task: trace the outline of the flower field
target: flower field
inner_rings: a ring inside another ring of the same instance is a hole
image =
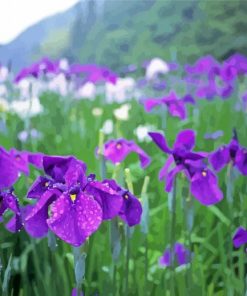
[[[247,97],[246,87],[247,57],[237,53],[220,62],[211,56],[203,56],[190,65],[181,65],[176,61],[168,62],[155,58],[140,65],[130,65],[121,73],[116,73],[107,67],[89,64],[69,63],[64,59],[54,61],[45,57],[15,74],[5,67],[0,66],[0,257],[0,285],[2,295],[45,295],[49,296],[58,295],[114,296],[121,295],[159,296],[190,295],[246,295],[246,253],[244,245],[247,241],[246,219],[247,207],[247,147],[246,127]]]

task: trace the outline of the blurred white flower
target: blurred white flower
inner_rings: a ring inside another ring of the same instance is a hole
[[[5,112],[9,110],[9,105],[8,101],[3,98],[0,98],[0,112]]]
[[[105,121],[102,128],[103,133],[108,135],[112,133],[113,131],[113,121],[110,119],[109,119]]]
[[[0,84],[0,96],[5,97],[7,94],[7,88],[4,84]]]
[[[3,66],[1,67],[0,65],[0,82],[3,82],[7,80],[9,73],[9,72],[8,68],[7,68]]]
[[[101,108],[93,108],[92,111],[93,116],[96,116],[97,117],[102,115],[103,113],[103,109]]]
[[[57,92],[63,96],[66,96],[68,92],[67,80],[66,79],[64,74],[62,73],[59,74],[53,78],[52,78],[48,84],[48,88],[49,90]]]
[[[41,139],[43,137],[42,133],[35,129],[31,129],[30,132],[30,137],[33,139]],[[28,132],[25,130],[24,130],[18,133],[18,139],[22,142],[26,142],[29,136]]]
[[[33,97],[30,99],[21,100],[17,101],[13,101],[10,106],[10,109],[14,112],[18,114],[22,119],[24,119],[28,116],[34,116],[42,112],[43,110],[43,106],[41,105],[38,97]]]
[[[95,98],[96,92],[96,87],[92,82],[88,82],[86,83],[81,87],[77,90],[76,97],[79,98],[85,98],[93,100]]]
[[[131,105],[129,104],[125,104],[123,105],[119,108],[114,110],[114,112],[113,112],[115,117],[119,120],[126,121],[129,119],[129,110],[131,109]]]
[[[37,97],[46,87],[46,84],[40,80],[35,79],[31,77],[30,78],[22,79],[16,86],[18,90],[19,88],[20,93],[20,97],[28,99],[31,96]]]
[[[139,125],[134,131],[134,133],[137,137],[140,142],[144,142],[144,141],[148,142],[152,140],[151,139],[148,134],[148,132],[153,131],[151,130],[155,130],[155,127],[150,125]]]
[[[135,89],[136,83],[134,79],[130,77],[125,77],[127,78],[118,78],[116,84],[106,83],[105,89],[106,95],[106,99],[108,103],[111,103],[115,101],[119,103],[122,103],[134,96],[133,95]]]
[[[66,58],[62,58],[59,62],[59,68],[62,70],[68,70],[69,66],[69,63],[67,59]]]
[[[149,63],[146,69],[146,78],[147,80],[151,80],[155,78],[158,74],[165,74],[169,72],[169,65],[163,60],[159,58],[153,58]]]

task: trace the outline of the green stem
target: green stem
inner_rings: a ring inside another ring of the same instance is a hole
[[[126,258],[125,271],[126,269],[125,276],[125,294],[123,295],[128,295],[129,283],[129,269],[130,251],[130,228],[127,224],[126,227]],[[125,170],[125,178],[127,185],[129,191],[133,194],[134,194],[134,190],[131,175],[130,171],[127,167]]]
[[[171,215],[172,213],[171,222],[171,227],[170,240],[171,258],[171,267],[170,286],[170,291],[172,296],[176,295],[175,292],[175,256],[174,251],[175,237],[176,219],[176,178],[175,178],[172,192],[171,199]]]

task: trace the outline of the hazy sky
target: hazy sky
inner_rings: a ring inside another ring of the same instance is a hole
[[[16,37],[20,33],[28,27],[33,24],[47,16],[49,16],[55,13],[65,10],[77,2],[79,0],[0,0],[0,44],[6,43],[10,41]]]

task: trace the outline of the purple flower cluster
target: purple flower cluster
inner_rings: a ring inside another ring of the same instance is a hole
[[[6,226],[10,231],[17,231],[24,225],[25,230],[32,236],[39,238],[45,236],[49,230],[55,233],[60,238],[71,245],[80,246],[94,232],[98,229],[102,221],[112,219],[117,216],[130,226],[134,226],[140,222],[142,212],[142,208],[138,199],[127,190],[121,187],[113,180],[109,180],[97,181],[94,174],[86,175],[87,168],[85,163],[72,156],[50,156],[25,152],[20,152],[13,149],[8,152],[1,148],[0,153],[0,170],[1,174],[0,179],[0,214],[1,220],[5,211],[9,210],[14,213],[14,217],[10,220]],[[17,197],[14,195],[12,187],[17,180],[20,172],[28,174],[28,163],[35,164],[38,168],[42,168],[45,174],[38,177],[28,190],[27,197],[32,203],[24,207],[20,207]]]
[[[227,59],[221,64],[215,59],[211,56],[206,56],[199,58],[193,66],[187,65],[185,66],[185,70],[187,74],[186,81],[196,87],[195,95],[199,98],[204,98],[211,99],[218,96],[224,99],[229,97],[233,93],[238,76],[242,75],[247,73],[247,61],[246,57],[240,54],[236,53],[231,56]]]
[[[107,67],[103,67],[93,64],[85,64],[87,65],[80,64],[76,64],[68,65],[64,68],[61,61],[58,60],[54,61],[46,57],[39,61],[21,70],[17,75],[14,80],[15,83],[19,83],[23,79],[29,77],[40,78],[45,75],[57,75],[62,73],[68,78],[74,77],[78,77],[82,75],[84,76],[84,82],[91,82],[95,83],[103,81],[108,82],[115,84],[117,79],[117,75]]]

